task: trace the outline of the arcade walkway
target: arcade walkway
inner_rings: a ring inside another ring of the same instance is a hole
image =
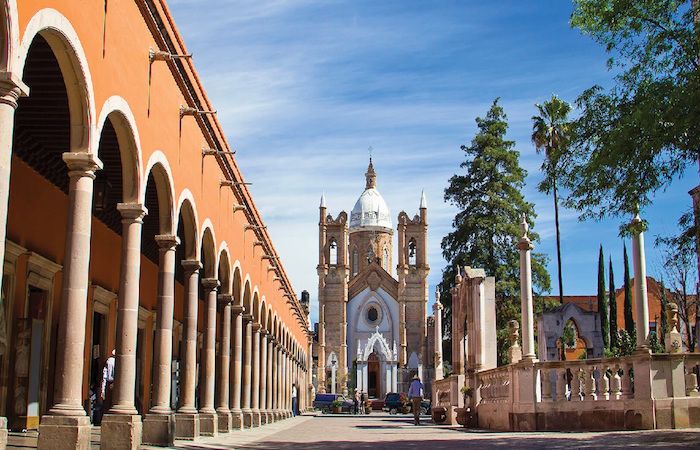
[[[423,450],[501,448],[543,448],[560,449],[583,448],[654,448],[675,449],[696,448],[700,439],[700,429],[690,430],[660,430],[632,432],[578,433],[501,433],[478,431],[467,432],[460,428],[433,425],[425,422],[419,427],[414,427],[410,416],[393,416],[375,413],[369,416],[315,416],[307,415],[272,424],[266,427],[243,431],[237,431],[220,438],[202,438],[196,444],[181,442],[175,446],[180,449],[311,449],[315,450],[342,449],[354,450],[361,449],[383,450],[410,449]]]

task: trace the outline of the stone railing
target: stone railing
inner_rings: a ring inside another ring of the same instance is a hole
[[[539,373],[539,377],[541,384],[541,395],[538,400],[542,402],[607,401],[633,398],[633,362],[623,358],[608,358],[604,359],[565,361],[539,362],[535,365]]]
[[[684,360],[684,364],[686,396],[691,397],[698,397],[700,388],[699,384],[700,374],[700,353],[695,353],[693,354],[686,354]]]
[[[497,368],[484,371],[478,373],[480,385],[480,403],[504,403],[512,401],[511,383],[512,383],[512,366],[503,366]]]

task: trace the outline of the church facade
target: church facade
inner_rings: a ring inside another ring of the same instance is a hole
[[[372,398],[383,398],[387,392],[406,392],[411,377],[417,373],[425,382],[433,360],[427,350],[427,322],[428,278],[427,249],[428,230],[426,198],[422,194],[418,213],[412,218],[405,212],[399,213],[397,228],[396,277],[392,273],[394,258],[393,240],[394,234],[390,210],[376,187],[376,174],[370,158],[365,188],[349,216],[344,210],[334,217],[327,212],[325,197],[321,199],[319,229],[319,262],[317,268],[319,280],[319,309],[318,392],[346,393],[357,388]]]

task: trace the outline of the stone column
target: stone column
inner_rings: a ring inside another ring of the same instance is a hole
[[[443,340],[442,321],[442,314],[443,306],[440,301],[440,294],[439,289],[436,288],[435,295],[435,304],[433,305],[434,325],[434,331],[435,353],[434,357],[435,377],[434,375],[435,380],[440,380],[444,378],[442,344]]]
[[[326,378],[325,367],[326,365],[325,360],[326,356],[325,343],[325,305],[320,304],[319,309],[319,345],[317,369],[317,377],[318,393],[326,393]]]
[[[5,244],[9,197],[9,186],[11,171],[12,148],[13,138],[14,116],[19,97],[28,95],[29,89],[15,74],[7,72],[0,72],[0,130],[3,130],[0,134],[0,255],[5,255]],[[5,448],[7,441],[7,419],[0,416],[0,448]],[[2,289],[2,277],[0,277],[0,289]]]
[[[277,355],[276,382],[276,415],[278,419],[282,419],[283,404],[282,391],[283,366],[282,359],[282,348],[281,343],[278,342]]]
[[[282,380],[282,404],[283,416],[288,419],[289,415],[289,409],[288,388],[289,366],[288,352],[285,346],[282,354],[283,374],[281,378]]]
[[[260,351],[260,380],[259,385],[260,394],[259,398],[260,420],[261,424],[267,424],[267,410],[269,407],[267,403],[267,332],[265,329],[261,329],[260,334],[261,334]]]
[[[232,375],[230,384],[232,395],[232,407],[231,411],[232,419],[232,425],[233,429],[241,429],[243,426],[243,419],[241,407],[242,377],[242,352],[243,330],[243,316],[244,308],[239,305],[232,306],[233,340]]]
[[[62,288],[62,299],[59,312],[54,396],[55,404],[41,419],[39,430],[38,448],[54,450],[85,448],[90,446],[91,425],[82,404],[82,389],[86,318],[87,314],[87,294],[89,279],[90,241],[91,236],[93,183],[96,171],[102,168],[102,164],[95,155],[87,153],[64,153],[63,158],[69,169],[68,219],[67,223]]]
[[[273,421],[274,412],[273,391],[273,383],[274,375],[273,366],[274,344],[274,337],[270,334],[267,340],[267,352],[266,375],[265,379],[266,381],[266,423],[269,423]]]
[[[252,420],[252,427],[259,427],[261,419],[260,418],[260,324],[255,322],[252,326],[252,350],[251,355],[252,359],[251,370],[252,377],[251,382],[251,398]]]
[[[129,204],[121,203],[116,206],[122,216],[122,247],[119,296],[118,303],[117,326],[113,406],[103,418],[101,429],[101,449],[138,449],[141,444],[142,424],[134,403],[136,384],[136,362],[138,323],[140,272],[141,248],[141,235],[143,219],[148,210],[141,204]]]
[[[181,262],[184,268],[185,288],[184,325],[184,350],[182,355],[179,407],[175,416],[176,423],[175,430],[176,439],[195,439],[200,436],[199,418],[195,403],[195,397],[197,366],[197,329],[198,307],[199,271],[203,267],[198,260],[186,260]]]
[[[246,429],[252,427],[251,389],[252,361],[252,315],[247,315],[244,317],[245,325],[245,355],[243,379],[242,390],[242,400],[243,424]]]
[[[222,330],[220,348],[220,370],[218,382],[218,399],[217,403],[218,427],[218,431],[224,433],[231,431],[232,422],[231,413],[229,407],[230,387],[230,361],[231,339],[231,306],[233,299],[232,295],[224,294],[219,296],[219,300],[222,310],[221,314],[222,326]]]
[[[643,222],[637,213],[632,221],[631,226],[633,230],[632,241],[634,276],[634,285],[635,291],[634,295],[636,319],[636,349],[646,352],[649,352],[648,340],[649,336],[649,315],[647,289],[646,274],[646,267],[644,243],[644,238],[642,230]]]
[[[520,224],[523,235],[516,246],[520,252],[520,277],[521,299],[521,318],[523,326],[523,333],[522,337],[523,345],[523,359],[528,360],[533,360],[536,358],[534,341],[534,320],[532,292],[531,252],[534,248],[528,236],[529,226],[523,214],[521,224]]]
[[[179,243],[177,236],[167,235],[157,235],[155,239],[159,247],[158,303],[157,324],[155,335],[154,364],[153,406],[144,418],[143,427],[143,443],[153,445],[172,446],[174,437],[174,418],[171,406],[172,353],[174,308],[174,286],[176,247]]]
[[[207,436],[216,436],[218,429],[218,417],[214,406],[216,367],[216,328],[217,306],[217,290],[221,283],[215,278],[204,278],[202,284],[206,304],[205,315],[205,321],[204,346],[201,364],[200,364],[203,375],[201,378],[203,385],[201,393],[199,416],[200,426],[200,435]]]

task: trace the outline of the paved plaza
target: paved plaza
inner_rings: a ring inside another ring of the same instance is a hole
[[[425,421],[418,427],[414,426],[409,416],[393,416],[377,413],[367,416],[306,415],[256,429],[236,432],[215,438],[204,438],[195,443],[178,442],[175,448],[192,450],[213,449],[346,449],[411,449],[432,450],[464,448],[551,448],[555,449],[592,448],[700,448],[700,430],[664,430],[629,432],[574,433],[556,432],[502,433],[470,430],[434,425]]]

